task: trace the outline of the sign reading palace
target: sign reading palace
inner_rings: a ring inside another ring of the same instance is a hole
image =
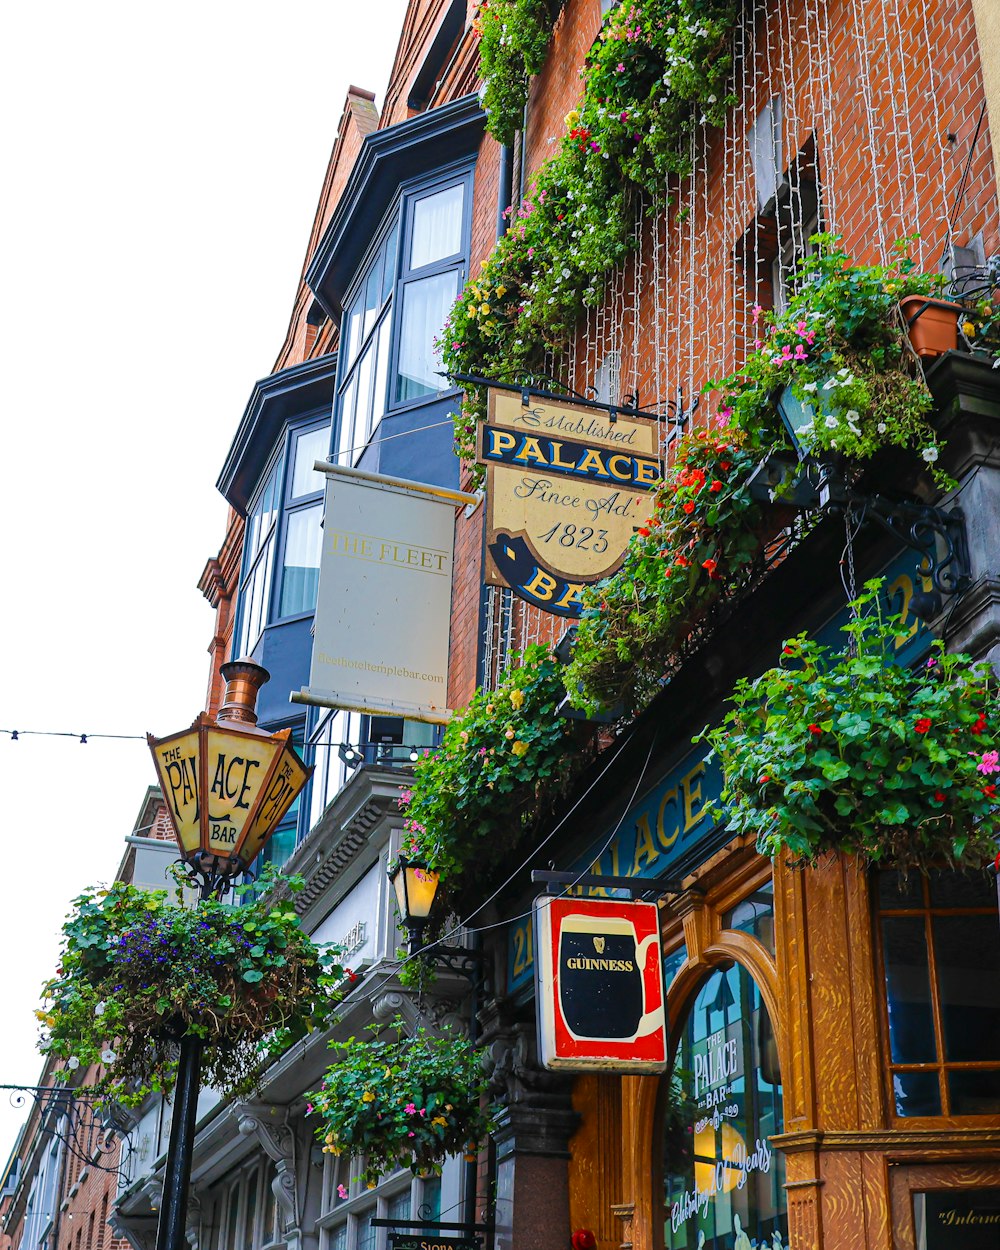
[[[477,461],[486,466],[487,583],[509,586],[517,595],[548,612],[568,617],[580,615],[582,589],[614,573],[620,566],[633,531],[648,518],[650,494],[662,477],[656,419],[617,414],[605,409],[490,386],[487,420],[478,429]]]

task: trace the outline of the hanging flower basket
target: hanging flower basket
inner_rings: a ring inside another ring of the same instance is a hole
[[[337,1056],[318,1091],[309,1095],[309,1113],[318,1117],[316,1131],[326,1153],[365,1157],[362,1179],[370,1186],[399,1167],[407,1167],[414,1173],[439,1170],[447,1156],[461,1154],[472,1157],[493,1127],[486,1104],[487,1083],[478,1052],[465,1037],[449,1034],[435,1038],[421,1028],[412,1038],[405,1035],[400,1020],[389,1037],[378,1037],[375,1025],[371,1037],[330,1044]]]
[[[898,619],[881,615],[882,583],[875,579],[853,606],[860,616],[843,628],[856,645],[836,652],[801,634],[785,643],[780,664],[754,680],[740,680],[731,699],[734,707],[722,725],[705,735],[722,759],[729,829],[756,835],[758,851],[768,856],[787,852],[796,863],[809,863],[830,850],[858,855],[868,863],[924,870],[939,862],[978,868],[994,857],[1000,826],[997,786],[1000,776],[994,680],[990,666],[945,651],[940,640],[932,644],[930,658],[913,670],[895,660],[898,639],[905,630]]]
[[[43,1005],[36,1014],[44,1029],[41,1049],[66,1061],[64,1071],[101,1063],[107,1070],[98,1088],[123,1103],[136,1104],[152,1090],[169,1091],[174,1081],[175,1043],[187,1034],[205,1042],[203,1061],[206,1082],[226,1093],[250,1090],[262,1065],[313,1028],[326,1024],[332,1016],[344,974],[331,950],[322,951],[301,931],[292,903],[231,906],[212,900],[190,907],[169,902],[166,891],[145,891],[117,882],[109,889],[92,888],[79,897],[63,927],[63,944],[57,974],[43,989]]]
[[[950,350],[956,350],[958,343],[958,325],[962,312],[961,306],[951,302],[913,294],[901,300],[899,305],[900,311],[907,325],[911,345],[918,356],[925,358],[934,358]]]

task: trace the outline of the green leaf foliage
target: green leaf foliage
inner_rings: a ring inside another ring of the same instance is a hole
[[[485,84],[483,104],[488,116],[487,129],[501,144],[512,144],[515,132],[522,126],[531,77],[538,73],[544,63],[553,26],[566,0],[482,0],[473,27],[480,40],[480,72]]]
[[[663,485],[650,497],[650,515],[631,540],[622,566],[614,575],[583,591],[584,609],[578,627],[571,662],[564,671],[565,687],[572,703],[589,711],[623,702],[629,713],[644,705],[663,684],[678,644],[703,612],[745,575],[762,542],[763,511],[750,497],[745,481],[757,458],[739,445],[746,440],[740,432],[723,428],[690,436],[681,441]]]
[[[97,1089],[123,1103],[138,1104],[151,1090],[170,1091],[174,1078],[173,1043],[186,1034],[204,1040],[205,1081],[225,1092],[248,1092],[264,1063],[311,1030],[331,1022],[344,975],[332,948],[320,949],[301,931],[295,911],[286,904],[273,907],[263,900],[234,907],[212,899],[188,907],[168,900],[167,891],[145,891],[118,881],[109,889],[88,888],[76,901],[65,923],[57,973],[43,988],[43,1005],[36,1014],[44,1029],[41,1050],[65,1060],[62,1075],[99,1063],[105,1070]]]
[[[844,627],[850,643],[835,651],[801,634],[785,643],[779,666],[737,684],[725,722],[705,735],[722,760],[728,826],[733,832],[753,834],[762,855],[788,854],[796,862],[811,863],[827,851],[844,851],[874,864],[925,870],[937,862],[978,867],[995,856],[1000,820],[996,783],[1000,779],[994,681],[991,668],[933,642],[930,657],[914,669],[901,664],[895,655],[904,626],[882,610],[883,584],[875,579],[853,605],[859,615]]]
[[[378,1026],[372,1026],[372,1036],[332,1044],[337,1059],[325,1075],[320,1090],[307,1096],[312,1114],[318,1117],[316,1131],[326,1153],[365,1157],[364,1181],[370,1186],[398,1167],[408,1167],[415,1173],[426,1170],[438,1171],[448,1154],[474,1153],[493,1127],[487,1103],[487,1082],[479,1053],[464,1036],[449,1034],[437,1038],[421,1029],[411,1038],[404,1035],[401,1021],[393,1032],[378,1037]]]

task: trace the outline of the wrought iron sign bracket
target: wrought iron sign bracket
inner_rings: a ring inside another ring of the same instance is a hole
[[[474,984],[479,983],[485,959],[485,951],[457,946],[436,945],[432,942],[419,949],[419,957],[439,969],[465,978]]]
[[[83,1094],[65,1085],[39,1086],[0,1084],[0,1089],[9,1093],[10,1106],[20,1110],[31,1099],[38,1111],[41,1125],[40,1132],[60,1140],[68,1151],[87,1166],[109,1173],[118,1173],[124,1161],[116,1156],[111,1164],[101,1163],[101,1156],[111,1151],[118,1139],[126,1140],[131,1125],[126,1124],[118,1104],[112,1103],[98,1111],[95,1097]]]
[[[549,894],[562,894],[564,886],[578,886],[629,891],[633,897],[651,895],[660,897],[685,893],[685,886],[677,879],[651,879],[560,871],[532,870],[531,881],[535,884],[544,884]]]
[[[689,411],[684,411],[682,397],[679,401],[669,401],[667,414],[638,407],[638,396],[634,393],[624,398],[635,403],[608,404],[584,396],[566,385],[559,393],[538,385],[542,382],[562,386],[557,380],[526,374],[521,381],[513,382],[502,382],[475,374],[456,373],[444,375],[451,381],[462,385],[485,386],[500,390],[520,393],[522,406],[529,407],[532,396],[549,401],[566,401],[607,414],[610,423],[614,424],[619,416],[657,421],[683,428],[697,405],[697,398]]]

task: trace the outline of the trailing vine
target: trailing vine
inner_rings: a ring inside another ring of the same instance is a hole
[[[480,41],[480,72],[485,84],[483,103],[487,114],[487,129],[501,144],[512,144],[516,130],[521,128],[531,79],[543,67],[552,29],[565,0],[483,0],[472,26]]]
[[[613,8],[584,63],[582,103],[567,116],[556,154],[539,167],[520,206],[510,208],[508,228],[452,310],[438,340],[448,372],[474,372],[509,381],[526,372],[538,372],[547,348],[561,349],[571,337],[585,308],[601,302],[607,277],[637,245],[638,211],[642,197],[659,204],[666,177],[690,172],[689,139],[701,124],[721,125],[735,97],[727,92],[731,63],[728,47],[740,6],[739,0],[637,0]],[[457,451],[467,462],[473,461],[476,422],[484,415],[484,396],[473,388],[455,418]]]

